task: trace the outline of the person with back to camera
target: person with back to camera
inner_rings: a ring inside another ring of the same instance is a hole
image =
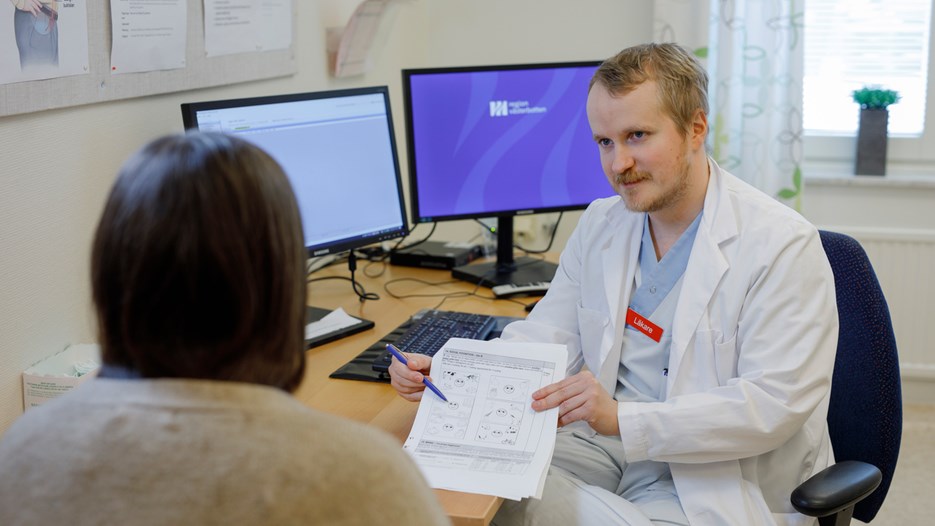
[[[559,268],[546,295],[526,319],[509,325],[502,334],[504,340],[564,343],[569,348],[569,377],[532,393],[534,410],[559,409],[559,426],[553,460],[541,500],[506,501],[494,519],[495,524],[668,524],[712,526],[801,525],[815,521],[795,512],[788,497],[795,486],[833,462],[826,421],[838,327],[833,277],[816,229],[795,212],[721,169],[703,150],[707,131],[707,74],[690,53],[675,44],[647,44],[625,49],[599,66],[590,84],[586,110],[605,174],[619,196],[594,201],[584,213],[561,256]],[[430,358],[411,354],[408,368],[395,360],[390,369],[393,385],[404,398],[417,401],[422,395],[421,376],[429,371]]]
[[[97,313],[103,364],[98,377],[52,401],[30,410],[11,426],[0,442],[0,524],[7,526],[45,524],[213,524],[236,525],[290,524],[371,525],[391,515],[406,524],[449,524],[430,488],[396,441],[376,429],[307,408],[291,396],[304,377],[305,252],[299,212],[289,181],[277,163],[257,147],[232,136],[198,133],[158,138],[124,164],[108,199],[93,242],[91,264],[93,301]]]

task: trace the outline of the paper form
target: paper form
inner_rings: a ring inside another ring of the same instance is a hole
[[[317,321],[307,324],[305,328],[305,339],[307,340],[346,328],[360,323],[360,320],[349,315],[340,306]]]
[[[113,74],[118,74],[184,68],[186,63],[187,21],[187,4],[185,0],[111,0],[112,39],[111,70]]]
[[[433,360],[430,377],[448,399],[448,404],[429,391],[424,393],[411,431],[403,447],[414,459],[433,488],[492,495],[517,500],[532,496],[540,499],[555,443],[558,408],[536,413],[531,407],[533,391],[565,378],[567,354],[565,345],[474,340],[454,338],[446,343]]]
[[[288,49],[292,43],[292,7],[291,0],[261,0],[258,13],[259,19],[257,39],[258,45],[261,51],[266,51],[278,49]]]
[[[204,27],[206,56],[210,57],[238,53],[263,51],[289,48],[292,42],[292,0],[204,0]]]

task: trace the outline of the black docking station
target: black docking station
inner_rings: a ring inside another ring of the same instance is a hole
[[[444,269],[451,269],[455,267],[464,265],[484,255],[482,246],[465,243],[438,241],[426,241],[410,248],[394,251],[390,256],[390,263],[394,265]]]

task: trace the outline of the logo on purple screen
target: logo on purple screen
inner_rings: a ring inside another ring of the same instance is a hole
[[[512,115],[543,114],[547,112],[548,108],[543,106],[530,106],[529,101],[525,100],[507,101],[509,100],[491,100],[489,103],[490,117],[504,117]]]

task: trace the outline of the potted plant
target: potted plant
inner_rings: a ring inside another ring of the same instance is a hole
[[[860,116],[858,134],[855,171],[856,175],[884,175],[886,164],[888,116],[888,106],[899,101],[900,97],[898,92],[874,86],[866,86],[853,92],[853,100],[860,105]]]

